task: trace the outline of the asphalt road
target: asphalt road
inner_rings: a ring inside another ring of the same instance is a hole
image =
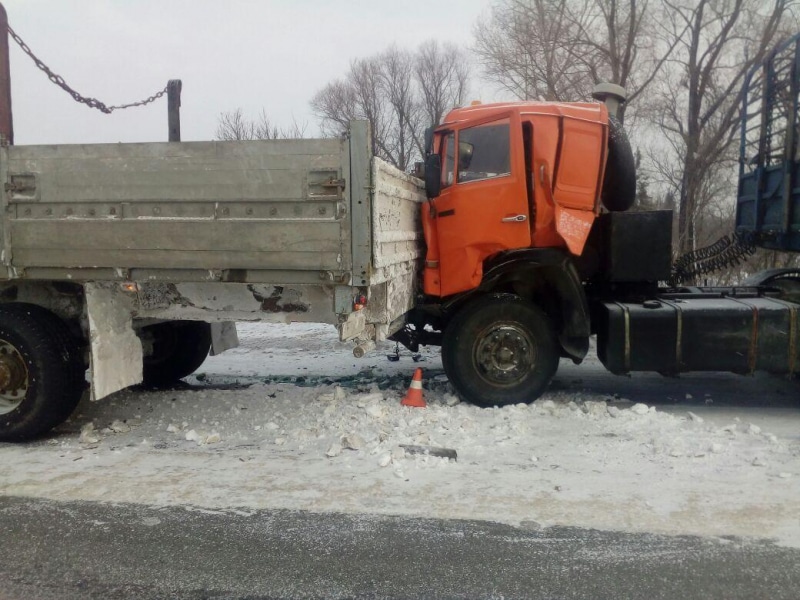
[[[94,503],[57,503],[33,499],[0,497],[0,597],[4,600],[140,599],[393,598],[563,598],[722,599],[797,598],[800,585],[800,551],[764,542],[612,533],[568,528],[513,527],[484,522],[407,519],[389,517],[326,515],[289,511],[221,512]]]

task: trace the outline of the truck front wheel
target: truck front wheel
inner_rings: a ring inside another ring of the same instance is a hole
[[[208,356],[211,345],[210,324],[200,321],[169,321],[143,327],[139,334],[142,339],[144,347],[143,370],[143,383],[147,386],[158,387],[170,384],[196,371]]]
[[[78,346],[64,322],[54,314],[38,306],[23,304],[0,305],[0,441],[24,441],[47,431],[64,421],[71,413],[81,398],[85,385],[85,370]]]
[[[549,319],[539,308],[517,296],[509,294],[494,294],[477,300],[458,313],[446,327],[442,349],[442,360],[448,377],[460,395],[468,401],[481,406],[500,406],[510,404],[531,402],[542,394],[557,370],[559,354],[555,333]]]

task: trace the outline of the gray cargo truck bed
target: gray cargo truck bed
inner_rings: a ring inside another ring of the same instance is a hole
[[[416,264],[421,256],[421,235],[417,213],[422,196],[419,181],[370,156],[367,123],[357,121],[343,138],[226,142],[114,144],[4,147],[0,156],[0,177],[5,183],[2,237],[2,277],[8,280],[123,281],[140,285],[140,316],[148,316],[148,306],[160,306],[174,317],[195,298],[182,296],[181,289],[197,296],[199,290],[213,290],[204,308],[226,312],[225,318],[312,320],[337,324],[352,312],[353,297],[360,290],[367,298],[366,323],[379,326],[372,337],[386,335],[388,325],[410,306],[414,294]],[[225,286],[197,285],[234,283],[226,297],[240,300],[215,308],[212,298],[226,296]]]
[[[100,361],[116,369],[136,352],[136,324],[166,320],[316,322],[336,324],[341,338],[366,347],[394,332],[414,302],[422,243],[418,212],[424,196],[420,181],[371,156],[368,123],[356,121],[342,138],[227,142],[14,146],[0,148],[0,179],[4,182],[0,290],[7,300],[38,303],[66,316],[70,309],[62,296],[81,295],[86,299],[73,304],[73,312],[84,311],[91,337],[94,376]],[[133,374],[105,387],[99,396],[134,382]],[[129,333],[128,350],[123,349],[121,330]]]

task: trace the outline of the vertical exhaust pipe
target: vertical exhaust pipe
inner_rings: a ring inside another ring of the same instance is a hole
[[[14,138],[13,133],[13,124],[11,102],[10,61],[9,55],[8,26],[8,20],[6,10],[0,2],[0,144],[5,145],[13,145]]]
[[[627,100],[627,91],[621,86],[610,83],[600,83],[595,86],[592,93],[592,97],[597,100],[606,104],[609,114],[619,120],[619,108]]]

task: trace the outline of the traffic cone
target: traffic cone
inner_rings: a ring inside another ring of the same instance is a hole
[[[422,386],[422,368],[417,368],[414,374],[407,393],[401,402],[401,405],[412,407],[426,407],[427,405],[423,397]]]

